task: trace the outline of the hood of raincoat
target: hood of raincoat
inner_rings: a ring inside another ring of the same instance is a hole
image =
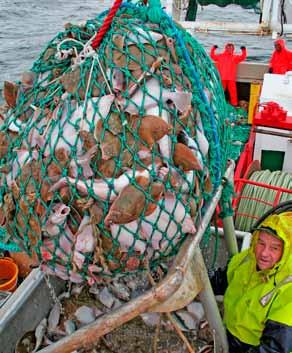
[[[283,39],[278,39],[274,41],[275,46],[277,43],[281,48],[282,50],[286,48],[285,40]]]
[[[253,233],[253,237],[250,249],[249,248],[250,256],[255,257],[255,247],[258,240],[258,237],[261,230],[265,230],[267,231],[271,230],[271,234],[283,240],[284,244],[283,253],[281,259],[276,263],[272,269],[264,270],[267,272],[273,271],[276,269],[279,273],[283,268],[285,273],[292,270],[292,212],[287,212],[277,215],[272,215],[266,218]]]
[[[291,303],[292,287],[292,283],[283,284],[283,280],[292,275],[292,250],[291,246],[292,242],[292,212],[287,212],[277,215],[271,215],[264,220],[253,234],[252,243],[250,248],[240,253],[233,256],[228,266],[227,276],[228,278],[228,286],[224,296],[224,321],[228,330],[242,342],[256,346],[260,344],[260,339],[266,323],[269,319],[270,320],[292,326],[292,307]],[[276,236],[283,240],[284,244],[283,254],[280,260],[270,269],[259,271],[256,270],[255,246],[257,242],[259,233],[262,228],[267,229],[271,229]],[[272,296],[265,305],[261,305],[261,299],[270,293],[272,293]]]

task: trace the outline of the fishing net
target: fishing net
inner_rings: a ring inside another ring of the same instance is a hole
[[[227,109],[218,74],[211,61],[200,44],[162,11],[159,1],[150,1],[149,5],[125,3],[120,6],[100,45],[94,49],[93,43],[108,13],[103,13],[81,25],[65,24],[65,30],[52,39],[28,72],[24,73],[18,82],[4,82],[5,105],[1,107],[0,155],[1,177],[1,248],[13,251],[24,251],[31,256],[37,257],[43,269],[64,279],[78,283],[84,281],[92,284],[105,278],[141,270],[148,266],[153,269],[165,259],[175,255],[186,237],[194,233],[202,209],[218,186],[228,158],[230,129],[226,122]]]

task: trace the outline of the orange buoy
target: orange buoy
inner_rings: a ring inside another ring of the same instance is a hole
[[[18,278],[18,271],[19,273],[18,267],[14,261],[10,258],[6,257],[2,258],[0,258],[0,290],[3,291],[8,291],[12,292],[16,289]]]

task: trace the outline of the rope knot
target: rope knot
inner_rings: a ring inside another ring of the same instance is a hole
[[[161,22],[162,14],[162,9],[161,5],[160,0],[148,0],[148,5],[147,16],[150,22],[159,24]]]

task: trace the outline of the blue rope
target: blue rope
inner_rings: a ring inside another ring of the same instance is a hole
[[[200,81],[199,76],[192,62],[188,51],[184,43],[184,41],[181,35],[177,29],[171,17],[165,13],[163,14],[167,19],[169,24],[174,32],[174,33],[183,52],[184,58],[187,64],[196,83],[201,98],[205,104],[207,108],[209,114],[211,126],[213,134],[215,146],[215,175],[214,192],[221,182],[221,160],[220,145],[215,118],[214,114],[211,108],[206,95],[203,89]]]

